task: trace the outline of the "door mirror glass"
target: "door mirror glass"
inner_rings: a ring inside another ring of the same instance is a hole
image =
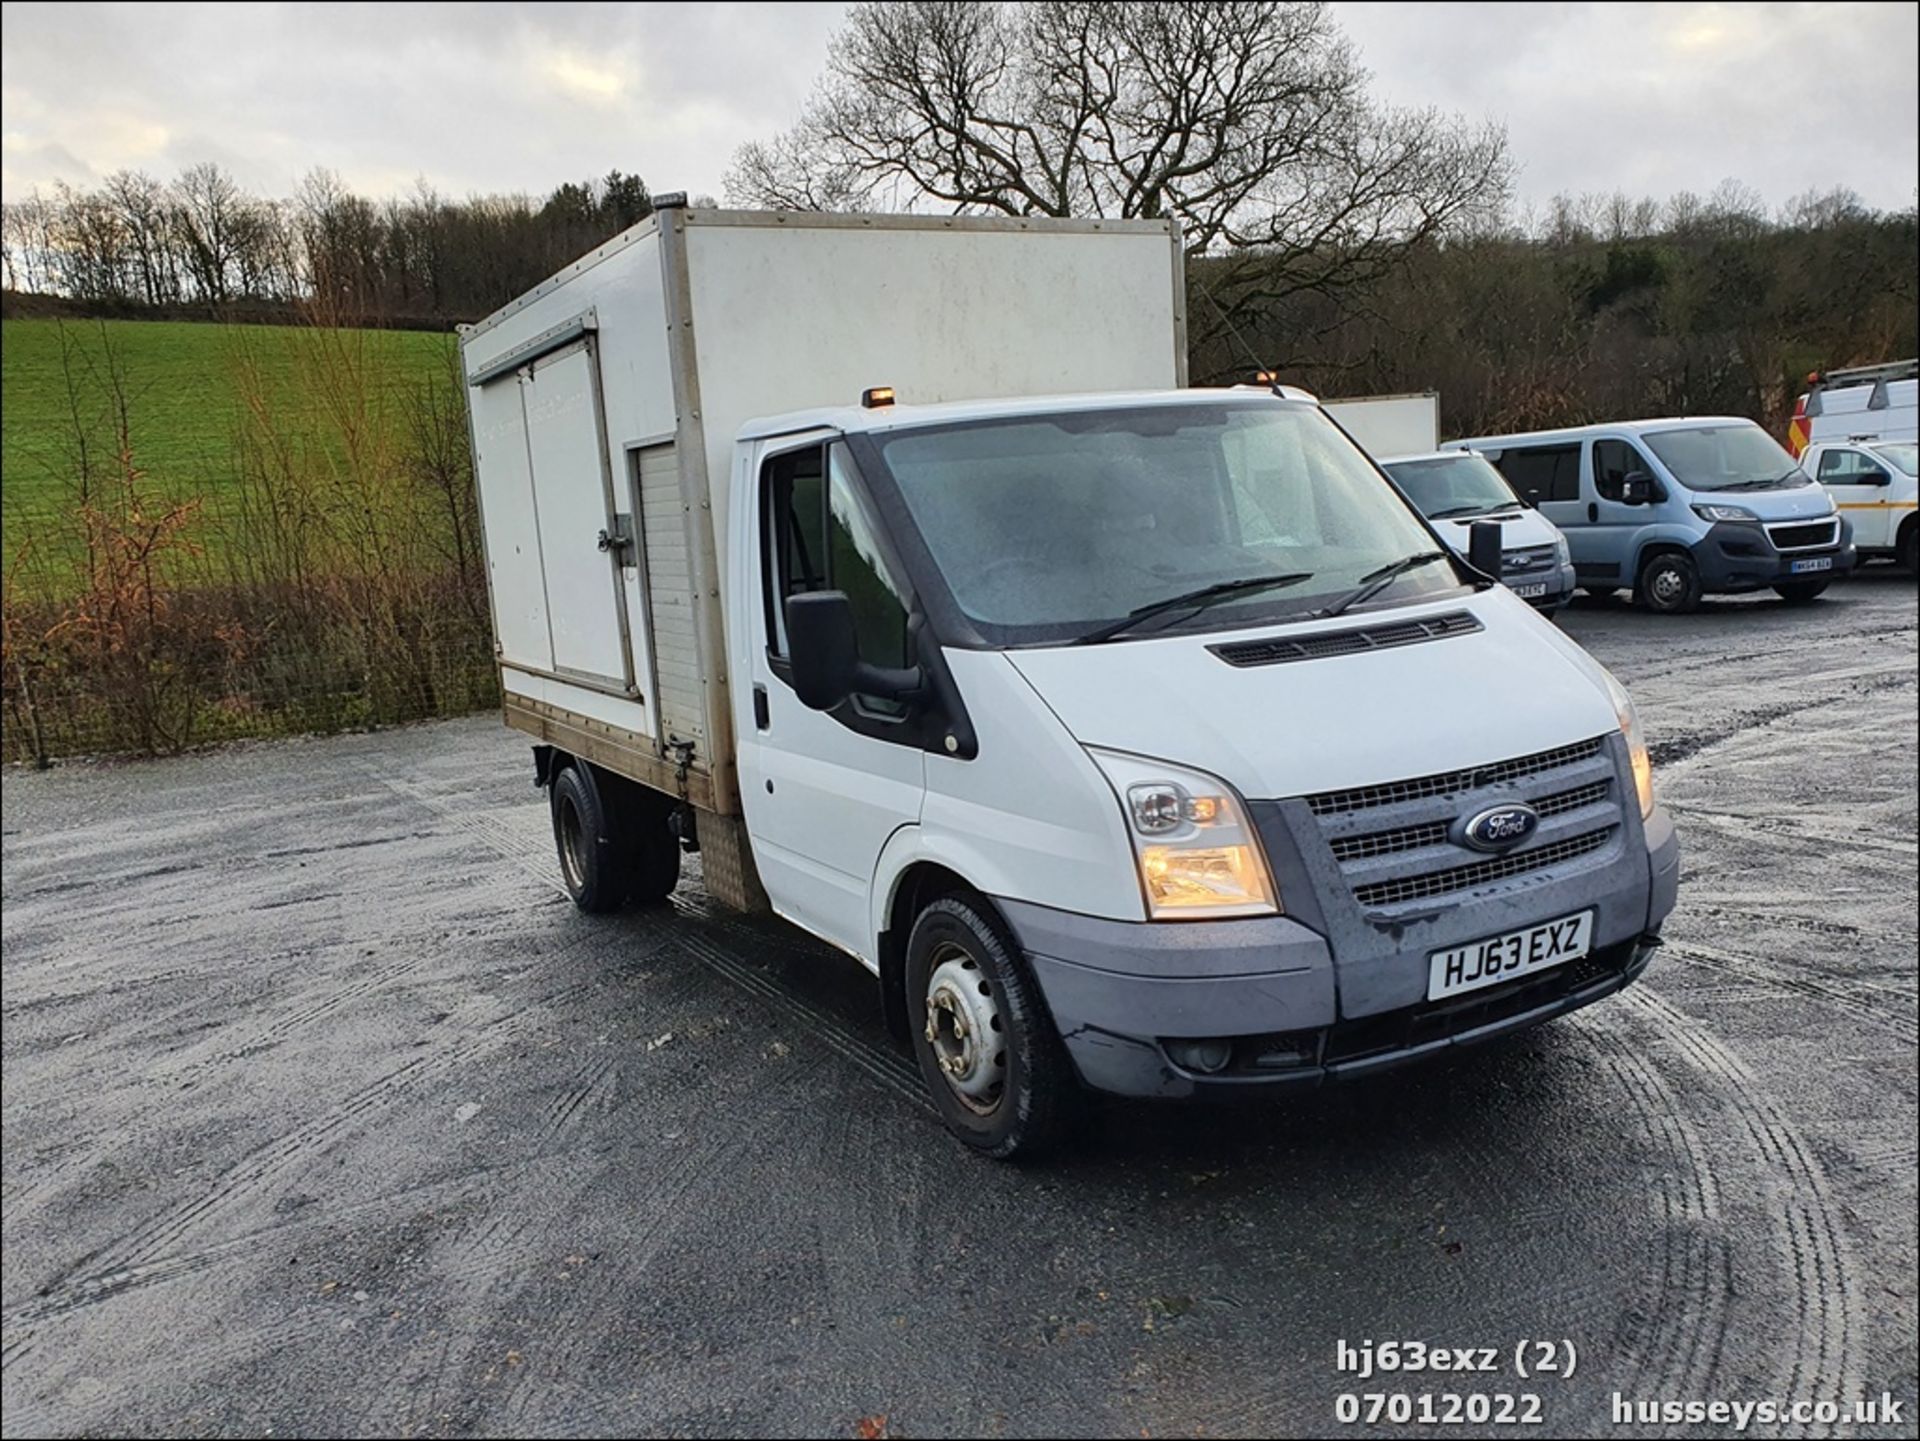
[[[789,596],[785,606],[791,681],[796,695],[808,708],[828,712],[857,694],[904,706],[917,694],[920,683],[919,667],[881,668],[861,661],[853,608],[845,591],[829,590]]]
[[[817,591],[790,596],[785,603],[787,638],[793,688],[802,703],[813,710],[830,710],[852,696],[858,666],[856,633],[848,597],[842,591]]]
[[[1620,501],[1629,505],[1651,505],[1657,498],[1656,482],[1650,474],[1644,471],[1633,471],[1624,476],[1620,483]]]

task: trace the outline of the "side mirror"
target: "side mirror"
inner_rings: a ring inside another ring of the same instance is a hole
[[[800,701],[812,710],[829,711],[858,693],[896,702],[908,700],[919,691],[921,678],[917,667],[900,670],[876,667],[859,660],[856,633],[848,597],[842,591],[819,591],[792,596],[786,602],[787,629],[792,685]]]
[[[1498,522],[1478,521],[1469,528],[1468,562],[1472,567],[1490,579],[1499,580],[1502,572],[1502,527]]]
[[[1886,470],[1877,467],[1861,477],[1861,483],[1869,485],[1882,487],[1891,485],[1892,477]]]
[[[1620,497],[1622,503],[1630,505],[1647,505],[1655,502],[1657,486],[1654,478],[1645,471],[1633,471],[1622,478]]]

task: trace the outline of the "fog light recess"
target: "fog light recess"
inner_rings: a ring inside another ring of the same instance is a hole
[[[1166,1043],[1167,1051],[1176,1064],[1187,1070],[1203,1074],[1214,1074],[1226,1069],[1232,1059],[1233,1050],[1231,1042],[1226,1038],[1175,1039]]]

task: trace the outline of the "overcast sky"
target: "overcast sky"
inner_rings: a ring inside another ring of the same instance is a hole
[[[819,72],[841,4],[102,5],[13,3],[0,6],[0,182],[8,199],[60,179],[82,185],[124,166],[166,177],[201,159],[218,160],[255,191],[287,195],[306,170],[325,165],[367,193],[393,193],[423,175],[444,192],[546,190],[560,180],[637,170],[653,189],[717,193],[732,149],[790,122]],[[1919,8],[1913,5],[1335,4],[1386,101],[1499,118],[1508,126],[1523,203],[1588,191],[1664,196],[1736,178],[1775,204],[1812,187],[1848,186],[1882,209],[1915,203]]]

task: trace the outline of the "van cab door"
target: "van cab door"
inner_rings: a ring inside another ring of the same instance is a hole
[[[1596,550],[1619,568],[1615,571],[1623,584],[1632,585],[1637,581],[1632,569],[1641,531],[1653,522],[1660,503],[1629,505],[1622,498],[1625,478],[1637,474],[1652,478],[1657,493],[1671,490],[1640,447],[1628,439],[1608,438],[1592,441],[1583,471],[1582,497],[1585,523],[1593,530]]]
[[[1860,446],[1833,444],[1820,449],[1815,477],[1827,490],[1836,507],[1845,513],[1853,525],[1855,544],[1862,549],[1891,549],[1894,543],[1892,493],[1893,475],[1889,466]]]
[[[734,606],[749,613],[732,630],[746,639],[746,693],[734,697],[742,801],[757,867],[775,912],[874,965],[869,893],[881,851],[896,829],[919,821],[925,786],[925,750],[905,706],[856,696],[828,713],[803,706],[791,685],[785,626],[785,599],[813,590],[844,590],[853,611],[862,659],[889,669],[909,666],[910,597],[888,555],[843,441],[818,436],[759,456],[751,507],[735,506],[735,524],[752,533],[751,551],[735,550]]]

